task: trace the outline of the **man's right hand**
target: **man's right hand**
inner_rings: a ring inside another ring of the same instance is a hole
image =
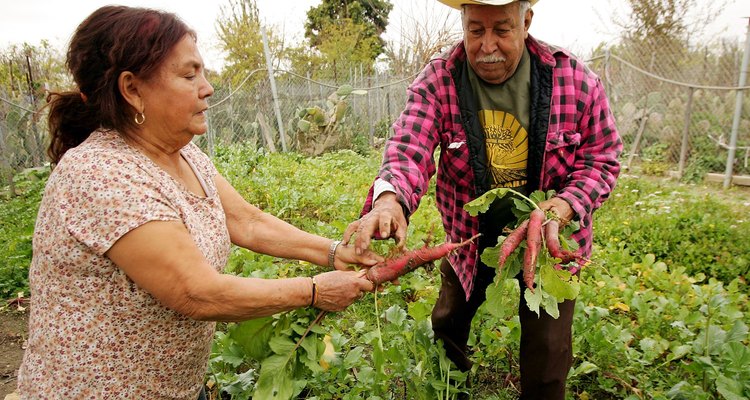
[[[406,239],[407,225],[406,219],[401,205],[398,201],[395,193],[391,192],[385,192],[378,197],[374,203],[372,210],[361,218],[349,224],[344,233],[342,244],[348,244],[353,234],[356,234],[354,245],[356,253],[360,254],[369,248],[370,242],[372,238],[383,239],[394,238],[398,247],[403,247]]]

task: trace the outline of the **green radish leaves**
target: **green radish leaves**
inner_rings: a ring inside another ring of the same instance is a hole
[[[538,256],[534,281],[536,286],[534,294],[527,288],[524,293],[524,298],[529,308],[539,315],[541,308],[555,319],[559,317],[558,303],[577,298],[580,288],[579,279],[564,268],[559,266],[560,260],[550,256],[544,243],[543,247]],[[554,196],[555,191],[534,191],[528,196],[509,188],[499,188],[488,191],[483,195],[465,205],[464,209],[472,216],[487,212],[494,201],[504,197],[509,194],[515,195],[512,212],[517,218],[516,226],[526,219],[533,210],[539,208],[538,204]],[[508,279],[517,279],[523,268],[523,255],[526,248],[525,240],[510,254],[495,280],[487,289],[487,299],[486,308],[492,315],[502,315],[504,281]],[[480,255],[481,261],[488,266],[497,267],[500,257],[501,247],[507,236],[500,235],[496,246],[487,248]],[[561,247],[567,250],[575,250],[578,244],[569,237],[579,228],[578,222],[572,222],[560,231]]]

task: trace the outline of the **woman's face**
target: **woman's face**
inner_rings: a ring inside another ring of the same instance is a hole
[[[142,87],[143,111],[146,117],[146,123],[149,131],[160,136],[164,135],[178,140],[184,136],[189,140],[194,136],[204,134],[207,130],[206,111],[208,107],[207,98],[212,95],[214,90],[204,75],[204,65],[195,41],[190,35],[186,35],[172,50],[152,79],[147,80]]]
[[[503,6],[464,5],[463,16],[464,44],[467,54],[468,61],[477,75],[486,82],[494,84],[502,83],[513,75],[522,56],[526,38],[533,14],[529,9],[524,16],[520,15],[519,3],[516,1]]]

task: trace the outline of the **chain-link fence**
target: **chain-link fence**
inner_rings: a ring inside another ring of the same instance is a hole
[[[632,50],[638,46],[624,47],[620,45],[588,59],[588,65],[603,79],[625,146],[622,160],[625,167],[651,174],[675,174],[701,180],[709,173],[724,174],[731,146],[737,154],[732,167],[734,175],[750,175],[750,87],[739,87],[743,50],[737,47],[732,51],[665,51],[659,48]],[[211,100],[208,133],[195,140],[208,154],[214,154],[217,147],[241,143],[274,151],[296,151],[309,154],[340,148],[363,150],[381,143],[390,133],[390,125],[400,112],[406,99],[406,88],[416,75],[397,77],[382,74],[367,76],[355,70],[347,83],[322,82],[288,71],[276,70],[273,75],[275,85],[271,84],[268,72],[262,69],[250,73],[235,86],[220,82],[212,82],[216,90]],[[34,98],[16,96],[0,91],[0,176],[5,184],[12,184],[12,176],[25,168],[43,164],[46,136],[46,110]],[[312,133],[333,138],[325,143],[305,141]],[[358,90],[341,92],[346,85]],[[735,144],[730,141],[735,127]],[[315,129],[304,131],[310,124]]]
[[[356,73],[350,82],[340,84],[319,81],[292,72],[280,70],[275,71],[273,87],[266,70],[257,70],[250,74],[235,88],[224,85],[216,87],[209,111],[209,132],[197,142],[211,154],[217,146],[238,143],[243,143],[276,151],[286,149],[293,151],[307,152],[300,139],[301,130],[298,122],[308,109],[316,108],[324,114],[314,122],[322,127],[329,127],[325,133],[343,139],[329,145],[327,149],[358,148],[375,145],[388,135],[390,124],[400,112],[405,100],[406,88],[414,77],[395,77],[383,74],[368,76]],[[261,74],[263,78],[248,86],[254,74]],[[348,87],[353,91],[345,91],[343,96],[341,89]],[[342,104],[346,106],[342,113]]]
[[[676,50],[666,51],[661,46],[658,52],[645,47],[632,46],[626,51],[611,50],[588,61],[604,82],[624,145],[623,165],[630,169],[637,167],[646,173],[659,174],[671,173],[695,181],[708,175],[725,174],[730,147],[733,151],[732,172],[736,175],[750,175],[750,89],[740,78],[741,73],[747,75],[747,61],[739,48],[713,53],[707,48],[697,51]]]

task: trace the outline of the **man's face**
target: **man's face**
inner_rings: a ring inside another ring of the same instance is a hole
[[[464,6],[462,18],[464,34],[464,42],[469,62],[475,72],[480,78],[489,83],[496,84],[503,82],[513,75],[523,54],[524,42],[527,36],[533,13],[530,9],[522,17],[518,1],[501,6],[469,5]]]

